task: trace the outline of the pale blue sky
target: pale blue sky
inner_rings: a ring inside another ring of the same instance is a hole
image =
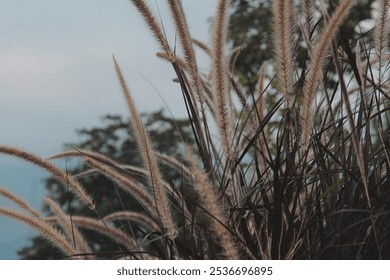
[[[99,125],[99,117],[109,113],[128,115],[115,75],[112,63],[112,55],[115,55],[123,70],[140,110],[144,112],[157,110],[165,106],[151,85],[156,87],[174,114],[178,116],[184,116],[180,90],[172,81],[174,74],[169,64],[155,57],[158,47],[142,19],[129,0],[72,0],[0,0],[0,124],[1,130],[0,143],[22,148],[45,157],[62,150],[64,143],[77,141],[76,129],[92,127]],[[46,173],[20,160],[16,160],[0,154],[0,186],[5,186],[26,199],[39,209],[44,187],[42,180]],[[17,257],[15,252],[32,237],[36,235],[33,230],[5,217],[0,217],[0,259],[12,259]],[[189,21],[193,37],[209,42],[209,26],[208,19],[212,16],[215,6],[215,1],[205,0],[182,0]],[[174,43],[174,33],[171,19],[162,0],[149,1],[151,6],[160,11],[170,42]],[[200,65],[208,68],[208,63],[205,59]],[[6,202],[0,199],[0,207]]]

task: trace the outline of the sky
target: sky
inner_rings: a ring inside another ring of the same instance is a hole
[[[107,114],[120,114],[128,117],[127,111],[114,70],[112,59],[113,54],[121,67],[140,112],[151,112],[162,108],[169,109],[177,118],[185,116],[180,90],[177,84],[173,83],[174,73],[169,64],[155,56],[159,48],[142,18],[129,0],[32,0],[0,0],[0,145],[8,145],[24,149],[44,157],[63,151],[63,144],[78,141],[76,129],[100,126],[101,117]],[[25,199],[33,206],[40,210],[43,195],[45,195],[43,181],[47,173],[21,160],[0,154],[0,186],[5,187]],[[18,259],[16,251],[28,243],[31,238],[37,235],[36,231],[16,221],[0,216],[0,259]],[[210,34],[209,20],[214,11],[216,1],[204,0],[182,0],[192,36],[208,43]],[[166,8],[165,0],[148,1],[156,13],[160,13],[169,41],[173,44],[175,40],[175,33],[169,13]],[[209,63],[205,58],[200,56],[200,66],[207,68]],[[0,207],[13,205],[0,198]]]

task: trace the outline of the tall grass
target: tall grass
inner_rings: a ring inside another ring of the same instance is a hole
[[[66,215],[51,199],[45,199],[54,214],[50,217],[43,218],[25,202],[2,188],[0,194],[22,207],[21,212],[0,207],[0,213],[32,226],[70,258],[92,258],[96,255],[83,236],[83,229],[96,231],[110,237],[120,248],[119,257],[129,259],[371,259],[390,258],[390,219],[389,99],[388,1],[380,1],[374,39],[364,35],[359,41],[346,37],[348,25],[342,23],[356,1],[346,0],[334,7],[303,0],[299,7],[294,0],[277,0],[273,3],[275,66],[264,64],[259,73],[257,91],[246,97],[236,82],[233,66],[239,49],[228,52],[226,41],[229,0],[219,0],[213,21],[211,45],[193,39],[180,1],[167,1],[180,44],[179,51],[167,41],[161,25],[145,0],[132,0],[134,6],[145,20],[161,49],[158,55],[172,65],[185,102],[195,141],[194,147],[183,141],[186,157],[181,161],[155,151],[118,63],[114,57],[114,65],[132,120],[131,124],[142,160],[142,166],[126,166],[96,152],[77,150],[65,152],[52,157],[76,156],[82,158],[92,171],[100,173],[114,181],[145,209],[139,214],[126,208],[102,218],[92,200],[75,178],[56,167],[49,161],[15,148],[0,145],[0,152],[22,158],[47,170],[72,189],[80,200],[96,214],[95,218]],[[178,188],[164,180],[160,168],[161,161],[179,170],[188,189]],[[202,73],[198,67],[195,48],[200,47],[210,58],[210,73]],[[139,224],[143,234],[142,239],[131,231],[121,230],[120,221],[132,221]],[[299,66],[296,60],[298,50],[306,53],[305,67]],[[274,94],[275,101],[273,107],[266,107],[264,100]]]

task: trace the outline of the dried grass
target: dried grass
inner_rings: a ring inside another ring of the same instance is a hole
[[[77,199],[93,210],[91,216],[71,215],[50,198],[45,200],[55,215],[44,219],[22,199],[1,186],[0,195],[14,202],[26,213],[0,207],[0,214],[25,223],[36,229],[54,246],[71,258],[94,258],[96,253],[85,230],[95,232],[111,241],[120,258],[139,259],[269,259],[389,258],[388,247],[390,193],[388,189],[390,169],[389,151],[389,89],[385,82],[388,75],[388,17],[389,1],[381,1],[374,47],[370,47],[371,39],[349,42],[342,23],[356,1],[345,0],[332,10],[321,0],[319,8],[310,1],[301,1],[302,17],[295,15],[294,0],[278,0],[273,2],[275,60],[268,62],[259,70],[257,90],[247,97],[237,81],[234,65],[241,48],[233,49],[228,56],[226,42],[229,0],[219,0],[214,18],[210,45],[193,39],[180,1],[167,0],[182,52],[177,54],[172,51],[161,26],[145,1],[132,0],[145,21],[162,50],[157,55],[171,63],[183,94],[195,143],[193,147],[183,141],[186,152],[184,159],[175,158],[155,150],[118,63],[113,59],[115,69],[131,118],[131,126],[142,163],[138,166],[123,164],[97,152],[78,150],[64,152],[49,158],[80,157],[87,168],[72,176],[47,160],[13,147],[0,146],[0,153],[16,156],[48,171],[75,193]],[[97,172],[110,180],[122,191],[118,200],[135,200],[144,209],[137,212],[131,207],[100,215],[84,188],[75,178],[85,179]],[[198,47],[208,55],[211,67],[207,73],[200,72],[193,47]],[[183,182],[179,187],[164,178],[163,165],[175,170]],[[296,62],[298,52],[304,52],[306,59],[303,67]],[[276,83],[268,74],[276,68]],[[301,28],[296,29],[296,19],[304,19],[298,23]],[[283,98],[273,97],[275,91]],[[274,62],[275,68],[266,67]]]

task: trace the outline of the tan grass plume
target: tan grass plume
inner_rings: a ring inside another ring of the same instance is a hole
[[[75,249],[80,254],[85,254],[86,258],[90,259],[93,256],[90,254],[92,251],[87,242],[81,233],[75,225],[71,222],[72,217],[63,212],[63,211],[58,204],[54,202],[51,198],[47,197],[44,200],[49,206],[52,211],[57,216],[59,223],[63,229],[69,240],[73,240],[74,245]]]
[[[158,22],[153,14],[153,13],[147,4],[145,0],[131,0],[140,13],[141,14],[148,25],[154,36],[157,40],[162,48],[167,54],[170,58],[172,61],[174,56],[172,52],[168,42],[164,33]]]
[[[226,210],[222,208],[222,202],[219,200],[213,185],[208,178],[207,174],[202,171],[197,164],[195,156],[189,151],[187,149],[187,158],[190,164],[191,171],[193,175],[193,181],[194,187],[201,197],[200,202],[202,205],[210,214],[211,229],[218,238],[224,254],[227,259],[234,260],[240,259],[239,251],[235,242],[234,243],[234,238],[230,231],[228,230],[229,226],[228,220],[225,214]]]
[[[0,186],[0,196],[2,196],[13,202],[23,209],[25,210],[33,216],[37,217],[41,217],[40,216],[39,212],[34,209],[35,208],[30,207],[28,203],[24,200],[18,196],[11,192],[5,188]]]
[[[379,10],[379,17],[376,25],[375,32],[374,42],[376,50],[376,55],[378,60],[379,82],[379,86],[381,86],[384,74],[383,71],[384,65],[386,61],[384,55],[389,47],[388,45],[389,39],[389,28],[390,30],[389,18],[390,0],[381,0]]]
[[[135,137],[137,141],[143,162],[144,167],[150,174],[149,180],[152,187],[155,202],[161,225],[163,228],[169,239],[173,240],[177,234],[177,230],[173,220],[169,202],[164,188],[161,174],[159,170],[157,160],[148,135],[142,121],[121,70],[115,58],[113,57],[114,64],[116,72],[132,118],[132,125]]]
[[[294,83],[293,74],[293,36],[295,27],[294,24],[294,0],[275,0],[272,5],[274,22],[274,45],[275,47],[278,76],[279,83],[282,89],[288,108],[291,108],[291,98],[294,90],[293,87]]]
[[[199,101],[202,114],[204,113],[204,99],[202,95],[202,89],[201,80],[198,73],[197,62],[195,54],[193,47],[193,41],[191,37],[189,29],[183,9],[180,1],[174,0],[168,0],[168,4],[171,11],[172,16],[175,22],[175,25],[178,31],[178,36],[180,40],[181,44],[189,70],[190,75],[192,80],[192,86],[194,87],[198,101]]]
[[[123,231],[117,228],[107,225],[104,221],[82,216],[75,216],[71,218],[75,224],[80,228],[84,228],[93,230],[102,234],[108,237],[114,241],[119,243],[125,246],[129,252],[133,252],[138,251],[136,242],[127,234]],[[45,219],[49,222],[54,222],[58,223],[58,217],[49,217]]]
[[[71,257],[78,253],[73,246],[65,236],[60,232],[56,229],[40,218],[36,217],[27,216],[11,209],[0,207],[0,215],[8,216],[9,217],[22,222],[30,226],[36,230],[47,240],[55,247],[61,250],[67,256]]]
[[[227,158],[231,157],[230,140],[231,132],[232,128],[231,119],[230,105],[228,104],[229,100],[229,93],[228,66],[224,51],[226,41],[228,22],[228,9],[230,1],[226,0],[218,0],[217,9],[213,23],[212,44],[212,69],[214,88],[214,111],[216,120],[221,138],[221,142],[224,153]]]
[[[160,230],[159,226],[152,220],[146,216],[137,212],[131,211],[119,211],[110,214],[104,217],[103,219],[105,222],[109,222],[121,220],[127,220],[141,224],[156,232]]]
[[[34,164],[48,171],[53,174],[56,178],[66,186],[69,186],[70,188],[81,201],[88,207],[95,210],[95,207],[92,199],[85,191],[81,184],[71,176],[53,164],[48,161],[41,158],[31,153],[27,152],[23,150],[8,146],[0,145],[0,153],[11,155],[16,157],[21,158]]]
[[[347,14],[355,1],[351,0],[344,0],[334,10],[322,32],[318,41],[316,42],[311,59],[310,68],[307,75],[303,89],[303,106],[300,114],[301,124],[301,150],[303,154],[306,152],[310,142],[310,134],[313,126],[314,120],[313,102],[317,91],[317,87],[321,76],[323,63],[339,27],[342,23],[344,18]]]

